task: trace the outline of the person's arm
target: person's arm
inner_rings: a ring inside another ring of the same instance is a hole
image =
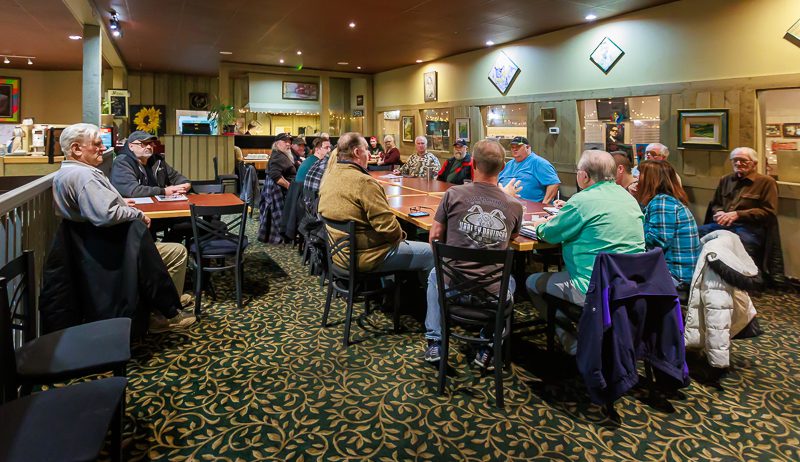
[[[180,193],[185,193],[189,191],[191,184],[189,180],[165,161],[161,160],[166,171],[168,184],[169,185],[177,186]]]
[[[722,195],[722,191],[723,183],[726,177],[723,177],[719,182],[711,202],[710,206],[713,216],[718,212],[724,211],[723,206]]]
[[[384,156],[383,163],[386,164],[396,164],[400,163],[400,154],[399,149],[395,147],[389,150]]]
[[[560,184],[552,184],[547,186],[544,197],[542,202],[545,204],[550,204],[555,198],[559,188]]]
[[[123,201],[113,191],[93,180],[86,183],[78,194],[77,202],[82,216],[95,226],[102,227],[106,227],[130,221],[143,220],[147,224],[149,221],[141,210],[134,207],[129,206]]]
[[[558,214],[547,220],[547,221],[536,226],[537,237],[550,243],[561,243],[572,240],[579,235],[584,225],[584,221],[579,210],[569,200],[560,210]]]
[[[443,165],[441,169],[439,170],[437,174],[436,179],[440,181],[446,181],[446,175],[445,175],[449,161],[450,160],[446,160]]]
[[[446,228],[446,224],[438,222],[439,221],[434,221],[431,229],[429,233],[429,242],[432,243],[437,240],[445,244]]]
[[[644,229],[645,244],[648,250],[657,247],[661,248],[665,251],[669,248],[676,230],[676,211],[674,208],[670,209],[663,198],[654,198],[648,205],[645,212]]]
[[[395,244],[403,239],[403,232],[401,227],[390,208],[383,188],[376,181],[367,181],[364,186],[364,193],[362,196],[362,201],[367,219],[374,231],[380,234],[384,237],[385,242]]]
[[[441,170],[441,164],[439,160],[436,156],[431,153],[428,153],[428,157],[426,161],[426,167],[430,168],[432,170],[437,172]]]
[[[145,197],[161,195],[165,195],[165,189],[157,186],[148,186],[140,184],[135,170],[137,166],[132,164],[123,157],[113,163],[110,181],[123,197]]]
[[[290,185],[288,181],[283,176],[282,172],[294,162],[281,152],[276,152],[271,155],[268,165],[267,175],[277,184],[284,189],[288,189]]]

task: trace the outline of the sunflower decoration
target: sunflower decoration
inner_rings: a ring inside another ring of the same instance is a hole
[[[144,107],[136,113],[134,120],[137,130],[145,131],[149,133],[156,134],[160,125],[161,111],[153,107]]]

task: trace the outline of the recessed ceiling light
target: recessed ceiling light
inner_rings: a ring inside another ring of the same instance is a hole
[[[279,61],[279,63],[283,64],[285,62],[284,59],[281,58]]]
[[[493,41],[490,40],[485,42],[485,44],[488,46],[493,46],[495,43]]]
[[[424,62],[420,59],[417,59],[416,62],[417,63],[421,63]]]
[[[360,70],[363,68],[361,66],[357,66],[357,69]]]
[[[219,54],[226,55],[231,55],[234,54],[230,51],[220,51]]]
[[[356,23],[355,22],[351,22],[347,25],[351,28],[355,28],[356,27]]]
[[[585,17],[585,20],[589,21],[593,21],[597,19],[597,16],[593,14],[590,14]]]
[[[339,65],[347,65],[350,63],[348,62],[342,61],[337,63]]]
[[[82,36],[78,35],[70,35],[67,37],[71,40],[81,40],[82,38]]]
[[[10,59],[9,61],[8,57],[4,57],[3,63],[8,64],[10,64]]]
[[[120,30],[119,29],[116,29],[112,30],[112,36],[118,38],[122,36],[122,34]]]
[[[302,55],[302,51],[300,51],[298,50],[296,54],[298,55]]]
[[[33,65],[33,62],[31,58],[28,58],[27,60],[27,64],[29,65]]]

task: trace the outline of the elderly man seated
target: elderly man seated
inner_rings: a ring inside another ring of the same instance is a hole
[[[472,180],[473,175],[471,155],[466,151],[469,144],[467,139],[457,139],[454,145],[454,156],[445,162],[437,177],[438,181],[444,181],[459,185],[463,184],[465,180]]]
[[[551,273],[535,273],[527,279],[526,286],[535,306],[542,316],[546,318],[547,304],[542,295],[547,294],[583,307],[596,256],[601,252],[614,253],[639,253],[645,250],[643,223],[643,214],[637,200],[615,183],[615,162],[611,155],[604,151],[590,150],[582,154],[577,167],[576,178],[581,191],[570,198],[555,216],[534,223],[537,235],[543,241],[562,244],[566,271]],[[575,355],[578,341],[572,335],[557,326],[556,332],[566,352]]]
[[[338,161],[326,172],[320,187],[318,211],[323,218],[339,221],[355,221],[356,229],[356,243],[358,250],[358,270],[386,272],[395,271],[418,271],[427,274],[433,267],[433,257],[430,245],[424,242],[405,241],[404,234],[388,203],[384,189],[367,171],[369,152],[367,142],[359,133],[351,132],[343,135],[338,142]],[[328,232],[333,239],[341,237],[341,232],[328,228]]]
[[[649,143],[645,148],[645,156],[644,160],[661,160],[668,161],[670,154],[669,150],[663,143]],[[639,172],[638,165],[631,170],[632,175],[637,178],[639,177]]]
[[[739,236],[745,248],[757,263],[760,263],[767,234],[767,227],[775,221],[778,202],[777,182],[771,177],[757,173],[757,152],[750,147],[738,147],[731,152],[730,157],[733,173],[723,177],[719,183],[709,207],[707,223],[699,227],[698,231],[701,237],[717,229],[726,229],[735,233]]]
[[[396,174],[401,174],[405,176],[423,177],[432,178],[440,171],[441,167],[440,162],[435,155],[427,151],[427,138],[423,136],[417,136],[415,140],[415,153],[410,156],[405,164],[393,172]]]

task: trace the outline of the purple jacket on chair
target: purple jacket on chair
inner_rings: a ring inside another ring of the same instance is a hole
[[[577,364],[587,386],[591,399],[597,403],[607,403],[615,401],[638,382],[637,360],[642,359],[650,362],[658,379],[668,381],[676,387],[688,386],[688,369],[685,362],[682,316],[677,294],[661,250],[655,249],[648,252],[636,254],[613,254],[601,253],[597,256],[578,328]]]

